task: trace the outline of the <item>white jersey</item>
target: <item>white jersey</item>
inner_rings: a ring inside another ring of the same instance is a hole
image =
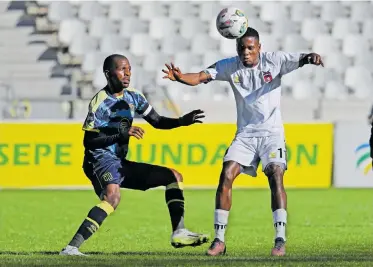
[[[205,72],[211,75],[212,80],[226,81],[230,83],[236,100],[237,110],[237,135],[245,137],[254,137],[269,136],[279,134],[283,134],[283,125],[280,108],[281,86],[281,77],[286,74],[298,68],[301,53],[269,52],[261,52],[259,62],[255,67],[249,68],[244,66],[238,56],[221,60],[206,69]]]

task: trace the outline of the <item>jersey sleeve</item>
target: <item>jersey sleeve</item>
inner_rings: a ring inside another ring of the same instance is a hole
[[[213,80],[226,81],[230,80],[229,79],[228,70],[229,72],[229,63],[227,59],[223,59],[223,60],[218,61],[204,70],[205,73],[211,76],[211,78],[205,83],[207,83]]]
[[[147,116],[153,108],[148,102],[146,98],[142,93],[138,92],[136,92],[136,99],[137,97],[136,106],[136,113],[143,117]]]
[[[299,68],[299,63],[302,53],[288,53],[280,51],[281,52],[276,52],[275,55],[276,60],[280,66],[280,74],[283,75],[284,75],[293,71]]]
[[[87,116],[83,125],[83,130],[86,131],[100,132],[100,127],[102,127],[104,123],[102,111],[103,110],[99,108],[95,109],[94,105],[91,103],[90,103]]]

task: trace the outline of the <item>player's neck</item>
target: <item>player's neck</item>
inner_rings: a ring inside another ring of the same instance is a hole
[[[114,88],[112,87],[114,86],[110,86],[110,83],[107,87],[107,88],[111,95],[115,97],[119,97],[123,95],[124,93],[125,88],[118,89]]]
[[[258,59],[255,63],[251,64],[244,64],[243,63],[244,67],[249,68],[254,68],[258,66],[259,62],[259,61]]]

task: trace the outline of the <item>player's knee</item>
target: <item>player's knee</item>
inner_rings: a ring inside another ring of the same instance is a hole
[[[120,202],[121,197],[119,187],[114,189],[108,187],[106,191],[105,198],[106,201],[115,209],[116,209]]]
[[[274,189],[275,188],[279,189],[283,188],[283,181],[284,169],[280,166],[276,164],[271,164],[267,166],[265,170],[265,173],[269,180],[270,187]]]
[[[177,171],[173,169],[171,169],[172,172],[176,180],[176,182],[181,183],[183,182],[183,178],[182,174]],[[174,180],[173,182],[175,182]]]
[[[222,181],[225,186],[232,186],[233,182],[236,177],[235,173],[229,168],[224,168],[222,172]]]

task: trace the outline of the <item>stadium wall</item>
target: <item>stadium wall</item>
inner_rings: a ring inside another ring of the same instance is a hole
[[[81,128],[81,123],[47,123],[0,123],[0,188],[68,188],[72,189],[81,188],[91,188],[90,183],[82,171],[83,147],[83,132]],[[235,124],[209,124],[195,125],[167,131],[157,130],[146,124],[140,124],[146,131],[144,139],[139,141],[135,139],[131,141],[128,159],[138,161],[163,165],[177,169],[184,175],[185,186],[191,188],[215,188],[218,182],[223,156],[233,137],[236,129]],[[332,184],[333,149],[334,125],[330,123],[324,123],[298,124],[285,124],[287,146],[288,170],[285,180],[286,188],[329,188]],[[242,174],[235,183],[235,187],[250,188],[268,188],[268,182],[260,169],[255,179]],[[333,179],[340,186],[344,185],[337,179]]]

